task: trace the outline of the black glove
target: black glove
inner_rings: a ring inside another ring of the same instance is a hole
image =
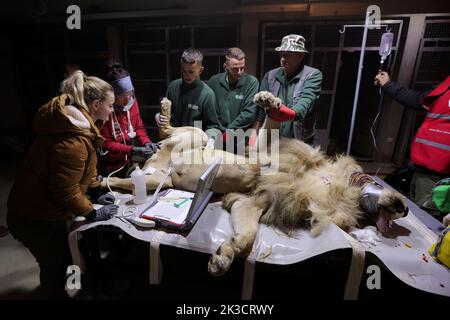
[[[145,144],[144,147],[149,149],[153,151],[153,153],[156,153],[160,148],[160,144],[158,143],[153,143],[149,142]]]
[[[93,222],[107,220],[113,217],[118,211],[118,206],[113,204],[109,204],[111,205],[106,205],[97,210],[92,210],[86,217],[87,220]]]
[[[154,153],[150,148],[144,147],[133,147],[132,151],[132,155],[135,156],[143,157],[147,159],[147,158],[151,157]]]
[[[101,196],[97,199],[97,203],[100,204],[105,205],[114,204],[115,200],[115,198],[113,194],[109,192]]]

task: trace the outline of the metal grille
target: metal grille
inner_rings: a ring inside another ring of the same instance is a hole
[[[324,52],[315,52],[313,60],[313,65],[321,70],[323,75],[322,90],[333,90],[334,81],[334,77],[336,70],[336,64],[329,62],[332,61],[336,61],[337,59],[338,52],[322,51]]]
[[[443,80],[448,74],[448,70],[450,70],[450,20],[440,20],[438,21],[430,20],[425,21],[424,35],[421,44],[416,64],[413,84],[413,88],[417,90],[425,84],[430,86]]]
[[[444,22],[440,23],[427,23],[424,34],[424,38],[450,38],[450,22]]]
[[[203,63],[205,70],[202,75],[202,79],[207,79],[214,74],[222,72],[223,56],[226,48],[239,45],[238,40],[238,24],[217,24],[215,25],[144,26],[136,26],[125,28],[125,58],[128,69],[132,75],[134,84],[139,100],[141,115],[151,136],[157,136],[154,115],[159,109],[158,103],[164,95],[169,82],[180,77],[179,64],[182,51],[190,46],[200,49],[204,56]]]
[[[311,26],[307,25],[302,25],[290,23],[277,23],[275,24],[266,24],[265,40],[274,40],[280,43],[283,36],[290,34],[299,34],[303,36],[308,41],[311,37]]]
[[[315,46],[318,47],[335,47],[339,46],[339,25],[326,25],[324,26],[317,26],[316,31],[316,39]]]
[[[361,45],[363,34],[363,28],[351,28],[346,30],[346,34],[345,39],[344,46],[352,47],[357,46],[357,47]],[[386,27],[379,28],[381,29],[376,29],[368,30],[366,46],[370,47],[373,46],[378,47],[380,43],[382,34],[386,32]],[[393,44],[397,43],[397,39],[400,27],[399,22],[394,24],[387,24],[389,29],[394,35]]]
[[[431,82],[437,82],[444,79],[447,76],[450,69],[450,51],[443,52],[440,51],[436,52],[425,52],[422,54],[418,70],[417,81],[422,82],[422,81]]]

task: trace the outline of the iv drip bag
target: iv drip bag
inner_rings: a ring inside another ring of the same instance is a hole
[[[381,62],[385,62],[384,61],[386,58],[391,52],[392,45],[393,39],[393,33],[389,32],[387,32],[382,34],[379,51],[379,55],[381,56]]]

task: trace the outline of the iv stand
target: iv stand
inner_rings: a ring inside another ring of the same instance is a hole
[[[342,31],[340,29],[339,31],[342,35],[347,27],[364,27],[363,37],[361,45],[361,50],[358,69],[358,73],[356,85],[352,114],[351,125],[348,139],[348,143],[346,153],[348,155],[350,155],[350,151],[351,147],[354,128],[354,124],[355,120],[358,101],[362,70],[363,66],[365,49],[366,45],[368,27],[369,23],[369,18],[372,13],[371,11],[367,10],[366,13],[365,21],[364,25],[345,25]],[[388,25],[378,25],[384,27],[388,28]]]

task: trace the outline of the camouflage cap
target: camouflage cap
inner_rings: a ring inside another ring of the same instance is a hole
[[[302,52],[306,53],[309,52],[305,50],[305,39],[303,36],[295,34],[289,34],[291,35],[284,36],[282,40],[281,46],[275,48],[275,51],[294,52]]]

